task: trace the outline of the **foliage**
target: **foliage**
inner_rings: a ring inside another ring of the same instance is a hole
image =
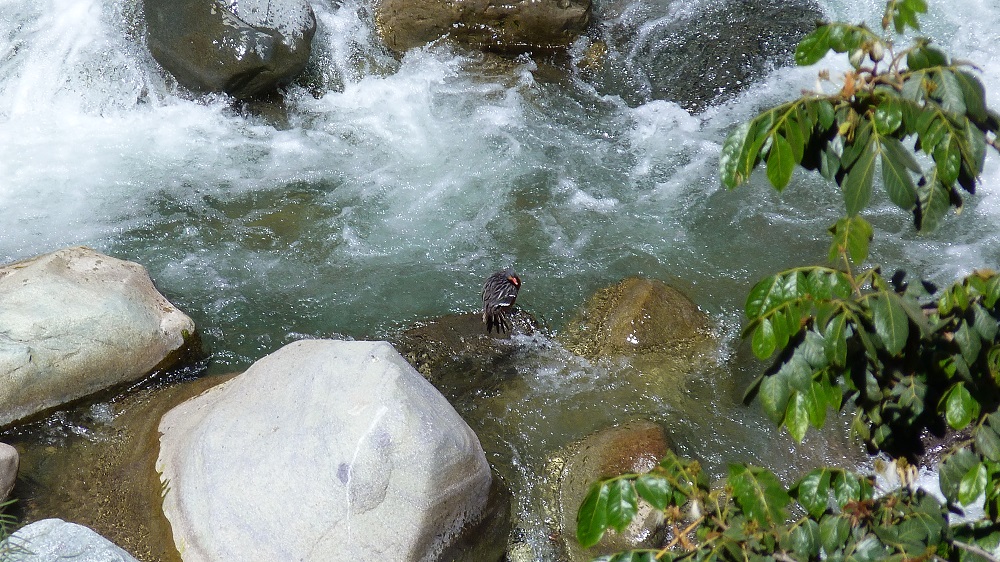
[[[725,141],[720,159],[721,182],[731,189],[745,182],[758,165],[764,165],[769,182],[779,191],[787,187],[797,166],[816,171],[840,187],[847,215],[831,227],[830,266],[801,266],[764,278],[752,288],[745,305],[748,322],[744,332],[758,358],[774,362],[748,390],[746,400],[757,400],[772,419],[800,441],[810,427],[822,427],[828,408],[855,411],[854,430],[872,450],[890,454],[904,467],[922,455],[922,435],[957,435],[938,468],[944,503],[909,485],[876,498],[870,479],[834,467],[813,470],[786,489],[769,470],[732,464],[723,488],[711,489],[697,462],[668,456],[650,474],[624,475],[596,482],[579,510],[578,539],[585,546],[594,545],[608,529],[624,530],[643,500],[663,512],[674,535],[662,549],[625,552],[604,560],[923,560],[995,560],[990,553],[1000,542],[1000,323],[1000,273],[978,270],[941,291],[924,281],[908,281],[903,271],[886,278],[877,266],[862,271],[875,230],[861,215],[872,199],[876,184],[882,185],[890,201],[913,216],[917,230],[933,230],[952,207],[962,210],[962,191],[974,194],[989,146],[996,148],[1000,117],[985,106],[985,91],[970,64],[951,59],[923,37],[898,52],[892,42],[862,25],[824,23],[801,41],[794,55],[798,64],[813,65],[832,51],[847,54],[851,66],[834,94],[812,93],[765,111],[736,129]],[[888,0],[882,30],[919,29],[916,15],[926,12],[925,0]],[[989,520],[950,525],[947,513],[982,500]],[[912,484],[912,471],[902,471],[903,483]]]
[[[987,551],[1000,541],[1000,531],[978,525],[949,527],[944,506],[922,490],[905,487],[877,498],[871,480],[841,469],[817,468],[786,489],[768,469],[731,464],[724,488],[712,490],[697,461],[685,460],[670,454],[653,470],[643,475],[627,474],[602,481],[593,485],[579,512],[578,540],[585,546],[596,544],[607,528],[622,530],[634,514],[639,497],[664,512],[672,538],[662,549],[645,549],[599,558],[605,562],[691,560],[816,560],[822,555],[827,560],[915,560],[933,557],[957,560],[989,559]]]

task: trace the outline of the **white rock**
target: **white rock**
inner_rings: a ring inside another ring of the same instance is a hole
[[[77,562],[138,562],[133,556],[87,527],[57,519],[45,519],[30,524],[13,533],[0,547],[3,560],[9,562],[50,562],[54,561]]]
[[[15,484],[19,466],[19,454],[16,448],[6,443],[0,443],[0,502],[6,500],[13,488]]]
[[[63,250],[0,267],[0,426],[117,384],[137,379],[147,374],[172,353],[184,345],[187,335],[194,332],[194,322],[168,301],[156,290],[143,266],[100,254],[88,248],[78,247]]]
[[[163,506],[172,526],[175,542],[185,562],[236,560],[285,560],[333,562],[343,560],[431,560],[485,507],[490,485],[490,470],[477,437],[445,399],[387,343],[308,340],[293,343],[256,362],[245,373],[169,411],[160,422],[161,447],[157,466],[167,490]]]

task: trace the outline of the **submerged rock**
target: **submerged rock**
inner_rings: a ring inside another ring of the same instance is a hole
[[[468,392],[493,387],[515,375],[515,363],[522,350],[511,338],[512,333],[530,335],[540,330],[537,322],[530,314],[516,308],[512,316],[513,328],[511,333],[497,334],[486,334],[481,313],[469,313],[444,316],[403,332],[393,343],[410,364],[451,400]]]
[[[568,323],[563,339],[567,348],[589,359],[625,355],[634,355],[669,351],[692,341],[705,339],[709,332],[708,318],[698,307],[679,291],[658,280],[632,277],[595,293],[575,318]]]
[[[138,562],[133,556],[87,527],[58,519],[45,519],[25,526],[15,532],[0,545],[0,553],[4,553],[4,560],[10,562],[50,562],[55,560],[73,562]]]
[[[591,9],[591,0],[466,0],[458,2],[447,0],[378,0],[375,16],[377,29],[388,47],[398,53],[420,46],[446,36],[450,39],[473,48],[508,53],[546,52],[566,49],[589,24]]]
[[[380,559],[433,560],[467,535],[465,531],[483,523],[491,487],[491,472],[477,437],[446,400],[387,343],[306,340],[290,344],[255,363],[243,374],[166,413],[161,422],[161,446],[158,468],[167,491],[162,504],[185,562],[227,560],[307,560],[324,561]]]
[[[549,518],[555,525],[553,535],[558,537],[570,560],[583,562],[598,556],[639,548],[654,548],[661,545],[666,532],[661,513],[644,502],[640,503],[639,512],[622,534],[610,529],[598,544],[589,549],[584,550],[576,539],[576,527],[577,513],[592,484],[603,478],[629,473],[644,473],[653,469],[670,448],[669,441],[662,427],[655,423],[643,420],[636,420],[620,426],[600,431],[566,447],[550,458],[549,466],[550,497],[548,503],[556,512]]]
[[[640,2],[620,0],[607,3],[604,12],[598,15],[604,28],[602,39],[611,47],[596,61],[583,57],[589,78],[602,93],[619,95],[632,106],[655,100],[669,100],[692,112],[699,112],[711,104],[722,102],[745,90],[774,66],[791,64],[793,52],[799,40],[814,29],[816,21],[823,18],[823,12],[814,0],[726,0],[719,2],[678,3],[671,0],[644,0]]]
[[[159,368],[165,368],[177,360],[192,340],[195,329],[193,321],[158,292],[142,266],[98,253],[88,248],[75,247],[18,262],[0,268],[0,427],[118,384],[133,381]]]
[[[307,0],[143,0],[148,31],[148,46],[155,59],[183,85],[195,91],[225,92],[239,99],[246,99],[268,94],[292,81],[305,67],[311,51],[311,41],[316,29],[316,18]]]

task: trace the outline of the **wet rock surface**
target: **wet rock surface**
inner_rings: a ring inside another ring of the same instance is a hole
[[[680,350],[688,343],[704,340],[710,336],[710,326],[707,316],[681,292],[658,280],[630,277],[613,286],[597,291],[568,324],[561,338],[568,349],[591,360],[624,355],[631,356]]]
[[[590,20],[591,0],[470,0],[458,2],[446,0],[379,0],[375,14],[377,30],[390,49],[400,53],[444,37],[472,48],[511,54],[533,52],[547,52],[566,49],[587,26]]]
[[[248,99],[272,93],[279,87],[288,84],[305,68],[311,49],[311,41],[316,29],[316,20],[310,5],[304,0],[243,0],[227,2],[219,0],[143,0],[148,31],[147,42],[153,57],[184,86],[199,92],[224,92],[240,99]]]
[[[708,106],[725,101],[748,88],[774,66],[793,64],[792,54],[799,40],[814,29],[816,20],[823,19],[823,12],[813,0],[727,0],[720,2],[673,2],[669,0],[654,0],[639,2],[610,2],[594,19],[600,19],[601,37],[608,47],[595,49],[602,54],[587,61],[589,79],[604,93],[618,95],[633,107],[654,100],[674,101],[689,111],[700,112]]]

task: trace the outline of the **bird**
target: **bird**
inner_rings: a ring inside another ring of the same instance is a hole
[[[483,309],[483,320],[490,334],[495,326],[498,333],[510,331],[511,325],[510,313],[514,304],[521,285],[521,280],[511,267],[494,273],[487,279],[482,291]]]

